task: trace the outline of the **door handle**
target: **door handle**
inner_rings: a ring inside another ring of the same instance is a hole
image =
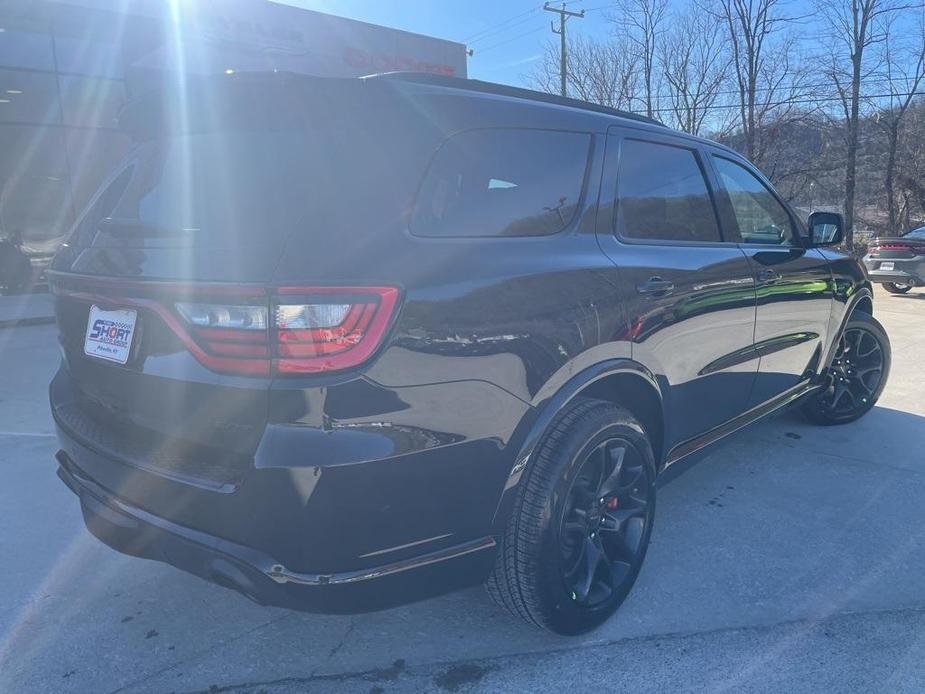
[[[774,283],[782,278],[781,274],[772,269],[766,269],[764,270],[760,270],[757,274],[757,278],[759,282]]]
[[[672,282],[656,276],[650,278],[636,287],[637,293],[644,295],[666,295],[673,291],[674,287]]]

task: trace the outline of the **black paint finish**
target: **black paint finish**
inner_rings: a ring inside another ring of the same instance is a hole
[[[436,83],[391,78],[369,88],[403,138],[414,137],[414,153],[399,172],[414,179],[391,186],[393,196],[408,195],[391,218],[364,203],[366,191],[351,189],[340,205],[292,230],[283,246],[236,248],[171,247],[168,242],[96,245],[75,240],[54,259],[52,275],[64,359],[50,391],[61,444],[62,477],[80,497],[90,529],[120,550],[161,559],[270,603],[323,611],[358,611],[408,601],[480,582],[487,575],[522,472],[540,435],[562,405],[581,393],[612,397],[640,414],[652,431],[663,466],[812,387],[850,310],[870,306],[869,287],[856,261],[832,251],[759,247],[737,243],[717,202],[723,239],[715,244],[624,241],[613,232],[620,139],[628,135],[692,147],[703,158],[717,146],[652,125],[590,110]],[[330,375],[264,378],[220,375],[202,367],[155,313],[140,308],[140,344],[126,366],[94,362],[82,353],[89,290],[114,308],[130,300],[161,300],[159,283],[196,285],[212,282],[259,288],[291,285],[400,286],[403,301],[380,351],[360,368]],[[591,142],[578,211],[564,230],[552,236],[421,238],[408,232],[408,213],[427,159],[449,133],[478,128],[530,128],[587,133]],[[289,79],[285,89],[311,101],[313,78]],[[712,196],[718,193],[714,175],[703,165]],[[761,279],[766,268],[780,277]],[[95,286],[98,277],[118,280]]]

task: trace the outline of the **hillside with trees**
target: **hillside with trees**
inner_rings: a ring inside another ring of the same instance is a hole
[[[569,39],[567,82],[569,96],[654,117],[674,128],[715,139],[738,150],[761,168],[789,201],[801,210],[830,209],[843,211],[849,231],[865,237],[871,233],[893,235],[925,222],[925,18],[922,5],[892,0],[817,0],[814,4],[776,0],[689,0],[685,4],[663,0],[620,0],[604,10],[610,32],[605,40],[587,38],[575,30]],[[528,78],[535,88],[554,93],[559,91],[559,45],[550,41],[537,68]]]

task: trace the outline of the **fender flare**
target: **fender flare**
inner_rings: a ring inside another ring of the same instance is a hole
[[[844,310],[838,328],[833,334],[832,340],[830,340],[823,358],[820,363],[818,373],[821,374],[827,369],[834,356],[834,352],[846,328],[847,324],[858,305],[865,298],[869,300],[873,303],[873,293],[869,283],[865,283],[858,288],[846,301]]]
[[[527,423],[528,428],[521,441],[492,520],[492,533],[502,533],[513,506],[514,499],[523,473],[533,456],[535,450],[547,429],[561,411],[577,396],[594,383],[608,377],[621,374],[628,374],[642,378],[651,387],[661,406],[663,419],[665,414],[663,393],[654,374],[643,365],[630,359],[618,358],[600,362],[580,372],[569,379],[552,395],[534,406],[537,414]]]

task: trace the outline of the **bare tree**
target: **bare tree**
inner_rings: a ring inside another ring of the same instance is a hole
[[[908,110],[904,119],[905,123],[903,129],[907,131],[907,136],[898,141],[901,165],[896,168],[896,186],[900,192],[901,201],[900,205],[901,211],[900,216],[908,227],[925,221],[925,149],[920,144],[925,137],[925,104],[918,100]]]
[[[736,90],[744,154],[759,165],[763,162],[768,137],[763,137],[763,130],[770,121],[784,125],[792,116],[801,117],[804,112],[799,106],[806,92],[804,87],[806,68],[801,62],[793,34],[783,30],[795,19],[781,13],[781,0],[707,0],[700,8],[722,23],[725,28]]]
[[[859,125],[862,96],[861,91],[862,81],[876,71],[869,68],[864,58],[869,58],[869,48],[885,41],[889,17],[900,9],[909,7],[890,0],[817,0],[819,10],[828,25],[831,37],[842,51],[833,53],[828,74],[833,83],[842,107],[845,127],[846,150],[844,211],[846,231],[846,244],[852,249],[854,231]]]
[[[883,76],[884,91],[888,93],[888,104],[878,112],[876,121],[884,132],[887,146],[884,180],[888,214],[888,234],[898,235],[903,225],[908,222],[908,205],[898,206],[896,187],[897,156],[905,115],[918,94],[925,75],[925,26],[920,24],[912,34],[911,43],[902,41],[897,34],[902,34],[902,29],[895,31],[894,21],[889,21],[886,26],[884,43]]]
[[[670,105],[667,110],[678,129],[698,136],[709,126],[714,134],[721,134],[726,129],[717,117],[718,112],[715,108],[720,100],[727,80],[730,62],[721,25],[705,14],[695,11],[689,11],[673,20],[673,25],[661,47],[661,61],[665,82],[667,99]]]
[[[569,39],[567,78],[569,90],[576,98],[617,109],[631,110],[639,93],[639,71],[631,53],[614,41],[601,42],[579,36]],[[558,48],[550,43],[545,47],[543,59],[532,76],[533,84],[541,90],[551,93],[559,93],[559,57]]]
[[[668,16],[669,0],[619,0],[615,13],[608,18],[617,25],[616,36],[623,40],[642,70],[642,97],[645,113],[648,117],[655,117],[659,108],[658,99],[660,89],[659,80],[661,73],[657,65],[660,52],[659,48],[665,31],[664,24]]]

